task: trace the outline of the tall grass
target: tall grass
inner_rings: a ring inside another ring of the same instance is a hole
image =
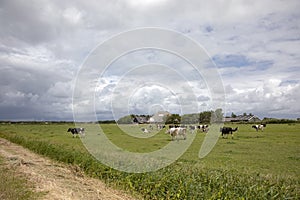
[[[133,174],[117,171],[101,164],[85,151],[80,148],[76,148],[57,142],[60,139],[53,139],[53,141],[38,139],[29,134],[19,134],[13,131],[7,134],[7,129],[5,134],[2,130],[0,136],[8,139],[13,142],[28,148],[35,152],[45,155],[53,159],[66,163],[79,166],[82,169],[90,176],[99,178],[109,184],[128,191],[132,191],[144,199],[299,199],[299,177],[277,176],[273,174],[264,173],[260,173],[256,170],[241,170],[241,167],[217,167],[223,160],[215,160],[219,155],[221,159],[228,154],[232,154],[233,150],[227,149],[241,140],[246,140],[245,144],[258,136],[263,137],[255,133],[252,135],[241,135],[234,140],[227,139],[221,140],[217,145],[224,145],[220,147],[222,151],[228,151],[223,154],[214,155],[206,160],[207,164],[205,165],[192,159],[195,155],[194,154],[193,148],[197,148],[197,140],[180,160],[165,168],[155,172],[147,173]],[[233,155],[234,161],[247,163],[247,161],[243,161],[240,156]],[[275,139],[275,145],[280,140]],[[241,129],[247,130],[247,126]],[[79,140],[73,139],[74,143]],[[214,161],[219,164],[213,164]],[[38,132],[34,134],[42,134]]]
[[[41,196],[41,193],[39,193],[33,192],[33,186],[32,184],[27,182],[25,178],[21,176],[11,169],[4,165],[3,157],[2,159],[0,156],[0,199],[3,200],[17,200],[15,199],[29,200],[36,199]]]

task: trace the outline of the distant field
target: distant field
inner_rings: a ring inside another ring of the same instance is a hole
[[[28,147],[35,151],[61,161],[79,165],[88,173],[103,179],[113,185],[129,190],[135,191],[144,198],[193,198],[208,197],[213,199],[224,198],[279,198],[299,198],[300,164],[300,124],[268,124],[263,132],[252,129],[250,124],[226,125],[233,127],[238,126],[238,131],[234,135],[234,140],[230,136],[226,139],[220,137],[216,145],[208,156],[202,159],[198,158],[199,150],[205,136],[203,132],[198,132],[194,141],[190,147],[178,161],[166,168],[153,173],[137,174],[128,174],[112,170],[94,161],[88,160],[88,153],[78,138],[72,138],[71,134],[66,132],[68,127],[72,127],[72,124],[56,124],[42,125],[18,124],[16,125],[0,125],[0,136],[4,137]],[[140,130],[143,126],[127,126],[122,128],[139,138],[130,136],[124,133],[120,128],[113,124],[100,125],[109,139],[118,146],[133,152],[148,152],[160,149],[170,142],[178,142],[170,140],[170,136],[163,130],[149,138],[145,138]],[[86,134],[89,134],[90,124],[82,124],[86,129]],[[63,152],[69,157],[64,160],[58,151]],[[176,176],[171,177],[172,171],[176,171]],[[175,185],[167,188],[162,184]],[[92,166],[86,166],[85,162],[89,162]],[[186,141],[180,139],[179,144]],[[103,175],[103,171],[110,174]],[[37,147],[33,147],[36,142]]]

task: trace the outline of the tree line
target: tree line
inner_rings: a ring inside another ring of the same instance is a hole
[[[163,118],[163,122],[161,123],[168,124],[202,124],[206,123],[207,124],[213,122],[222,122],[224,118],[224,114],[221,108],[220,108],[213,111],[205,111],[198,113],[189,114],[185,114],[181,116],[178,114],[172,114]],[[122,124],[127,124],[136,123],[135,119],[138,118],[144,118],[145,120],[149,120],[151,116],[152,115],[138,115],[132,114],[120,118],[117,122],[117,123]]]

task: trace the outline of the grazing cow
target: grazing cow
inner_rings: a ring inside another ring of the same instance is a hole
[[[197,129],[197,126],[190,125],[189,128],[192,134],[194,134]]]
[[[198,125],[197,127],[198,129],[204,131],[202,132],[207,132],[208,130],[208,125]]]
[[[231,135],[233,139],[233,132],[234,132],[238,130],[238,127],[237,127],[234,129],[230,127],[222,127],[221,129],[220,127],[220,132],[222,132],[222,137],[225,135],[231,134]]]
[[[160,130],[165,128],[166,126],[161,124],[157,124],[157,130]]]
[[[66,131],[69,132],[71,132],[73,136],[73,138],[76,137],[77,134],[79,137],[79,134],[84,137],[85,135],[85,129],[83,128],[70,128]]]
[[[149,131],[145,128],[140,129],[144,132],[142,133],[149,133]]]
[[[258,131],[259,130],[263,131],[264,127],[266,127],[266,124],[262,124],[258,125],[253,125],[252,128],[256,129],[257,133]]]
[[[153,127],[150,123],[149,128],[151,130],[153,130]]]
[[[183,136],[184,140],[186,139],[186,128],[177,127],[179,128],[172,127],[174,128],[171,128],[165,132],[171,135],[173,141],[176,137],[177,141],[179,140],[178,137],[178,136],[182,135],[180,136]]]
[[[195,125],[190,125],[189,128],[191,131],[191,133],[196,133],[194,132],[198,129],[203,131],[201,132],[207,132],[208,130],[208,125],[199,125],[193,126]]]
[[[169,129],[174,128],[178,128],[180,126],[176,125],[169,125]]]

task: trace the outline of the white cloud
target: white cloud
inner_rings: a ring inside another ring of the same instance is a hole
[[[262,117],[273,116],[280,117],[280,115],[284,116],[288,116],[295,117],[300,113],[300,106],[296,103],[299,99],[299,94],[300,84],[298,83],[286,84],[282,85],[282,81],[277,79],[267,79],[261,84],[252,87],[236,89],[234,93],[228,94],[227,99],[228,104],[227,105],[229,111],[228,113],[234,112],[241,113],[243,112],[254,113]]]
[[[299,14],[300,2],[296,0],[287,2],[283,1],[190,1],[186,3],[179,1],[77,1],[17,1],[5,0],[0,2],[0,90],[0,112],[5,114],[4,118],[19,119],[40,119],[44,118],[59,119],[63,118],[72,119],[71,99],[77,71],[87,55],[96,45],[121,32],[140,27],[153,26],[176,30],[190,37],[203,46],[212,58],[220,58],[217,63],[225,87],[228,109],[237,112],[251,112],[262,116],[295,117],[300,114],[299,107],[299,65],[300,61]],[[144,50],[120,58],[105,75],[102,83],[95,86],[96,80],[91,81],[90,86],[99,93],[99,109],[105,117],[109,117],[111,95],[120,92],[120,97],[127,93],[125,80],[123,88],[118,85],[120,78],[130,67],[151,63],[157,63],[172,67],[173,71],[167,68],[162,68],[159,74],[154,76],[151,70],[136,70],[130,74],[133,82],[128,82],[127,86],[143,84],[142,77],[149,82],[150,80],[158,82],[165,79],[163,86],[170,86],[172,90],[182,94],[177,100],[171,94],[164,96],[165,91],[147,88],[148,96],[143,98],[140,92],[132,93],[132,110],[135,106],[140,110],[151,110],[151,106],[160,104],[165,108],[178,112],[182,110],[191,111],[185,106],[194,95],[199,101],[197,105],[199,110],[210,108],[212,102],[207,99],[211,96],[204,76],[202,77],[182,59],[164,52]],[[183,100],[182,107],[178,108],[178,101]],[[185,95],[184,88],[191,88]],[[174,83],[174,77],[181,80]],[[119,87],[119,92],[114,88]]]
[[[147,9],[152,6],[163,6],[166,2],[167,4],[167,0],[130,0],[126,2],[130,2],[128,3],[135,8],[138,8]]]
[[[82,13],[77,9],[73,7],[69,8],[67,8],[63,11],[62,15],[67,21],[73,25],[75,25],[80,22],[80,21],[82,18]]]

